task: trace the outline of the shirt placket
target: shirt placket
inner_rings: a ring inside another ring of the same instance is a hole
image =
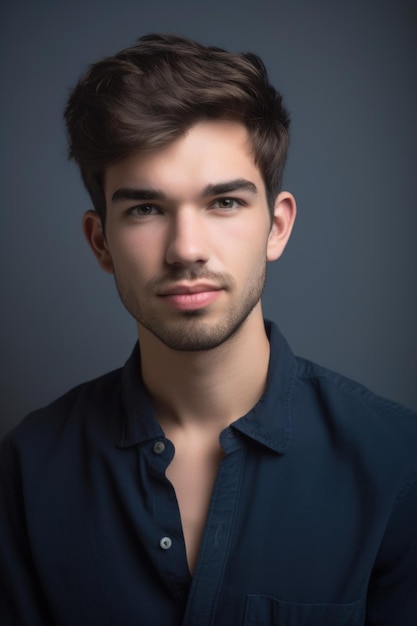
[[[187,563],[180,514],[174,488],[165,475],[166,469],[174,454],[173,444],[168,440],[162,437],[147,444],[146,459],[150,481],[149,495],[151,503],[150,509],[152,513],[151,535],[149,537],[149,550],[157,569],[174,599],[181,603],[185,601],[191,581]]]
[[[245,450],[238,440],[232,429],[228,428],[222,434],[220,439],[225,455],[222,460],[214,486],[205,528],[196,568],[187,603],[183,626],[215,626],[217,598],[221,585],[230,547],[230,540],[233,527],[236,504],[239,498],[242,472],[244,466]]]

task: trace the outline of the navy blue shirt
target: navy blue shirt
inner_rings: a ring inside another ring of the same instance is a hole
[[[376,396],[358,384],[307,361],[294,356],[276,327],[268,324],[271,352],[267,390],[254,409],[221,432],[220,439],[224,454],[213,491],[194,577],[189,573],[176,494],[165,473],[175,451],[156,420],[147,391],[141,381],[138,346],[124,368],[77,387],[46,408],[32,414],[4,439],[1,454],[1,485],[0,547],[2,579],[0,597],[1,624],[80,626],[262,626],[274,624],[284,626],[417,626],[417,417],[412,412]]]

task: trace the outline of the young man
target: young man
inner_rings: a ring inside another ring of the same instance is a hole
[[[137,322],[139,341],[125,367],[79,387],[29,417],[5,438],[2,449],[1,588],[2,624],[89,626],[99,625],[214,626],[269,624],[308,626],[344,625],[413,626],[417,623],[417,419],[410,411],[377,397],[356,383],[294,356],[275,325],[263,320],[260,297],[264,286],[266,262],[280,258],[290,235],[296,212],[294,197],[280,188],[288,141],[288,116],[259,59],[251,54],[237,55],[172,36],[149,35],[130,48],[91,67],[72,93],[66,111],[71,155],[77,162],[95,208],[84,215],[84,233],[102,269],[114,275],[120,298]]]

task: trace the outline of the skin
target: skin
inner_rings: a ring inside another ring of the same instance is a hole
[[[97,213],[88,210],[83,219],[84,233],[101,267],[114,275],[121,300],[137,321],[142,363],[142,376],[152,397],[156,416],[168,437],[175,444],[176,454],[166,473],[175,489],[180,509],[190,572],[194,570],[212,489],[222,455],[218,437],[223,428],[249,411],[262,395],[266,382],[269,358],[269,344],[265,332],[260,298],[264,284],[266,263],[280,257],[290,236],[296,213],[294,197],[286,191],[276,197],[272,222],[262,176],[255,163],[245,127],[237,122],[217,120],[198,123],[183,136],[168,146],[146,154],[133,154],[111,166],[105,171],[104,184],[107,214],[105,233]]]

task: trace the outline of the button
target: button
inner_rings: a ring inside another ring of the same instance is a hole
[[[158,455],[163,453],[165,449],[165,445],[164,442],[160,441],[157,441],[154,445],[153,450],[155,454],[159,454]]]
[[[163,537],[160,541],[160,547],[165,550],[168,550],[172,545],[172,540],[168,537]]]

